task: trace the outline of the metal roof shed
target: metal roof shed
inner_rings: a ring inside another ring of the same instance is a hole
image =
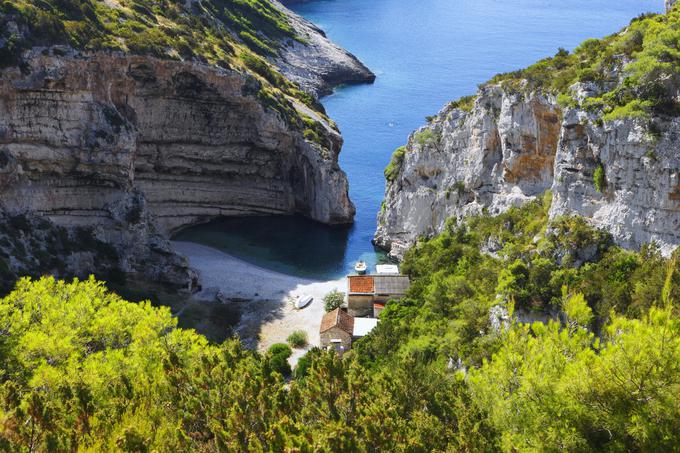
[[[399,269],[397,265],[391,264],[380,264],[376,266],[376,268],[377,274],[382,275],[399,275]]]
[[[362,337],[367,335],[376,327],[378,323],[378,319],[372,318],[354,318],[354,328],[353,337]]]
[[[375,294],[382,295],[404,295],[408,289],[410,284],[409,276],[388,276],[380,275],[378,276],[374,276],[374,280]]]

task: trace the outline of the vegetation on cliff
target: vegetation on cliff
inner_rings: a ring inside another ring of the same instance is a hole
[[[553,57],[545,59],[523,70],[497,76],[489,82],[511,88],[530,90],[538,89],[562,95],[561,101],[569,105],[577,104],[590,111],[603,113],[605,119],[610,120],[625,116],[676,115],[678,111],[676,92],[679,85],[680,61],[678,39],[680,35],[680,9],[675,8],[667,14],[650,14],[641,16],[633,20],[630,25],[620,32],[602,39],[588,39],[571,53],[562,49]],[[598,96],[579,101],[573,98],[569,87],[577,82],[595,84],[599,92]]]
[[[21,55],[29,48],[63,45],[83,51],[121,52],[174,60],[193,61],[246,72],[258,80],[257,96],[264,106],[276,112],[285,120],[303,130],[312,130],[305,121],[306,117],[297,110],[294,103],[302,103],[314,110],[332,126],[316,99],[283,76],[266,58],[278,55],[281,46],[293,41],[302,41],[290,24],[287,17],[268,0],[115,0],[107,1],[85,0],[4,0],[0,5],[0,67],[21,64]],[[312,141],[327,149],[325,127],[312,119],[316,136]]]
[[[21,451],[83,449],[137,451],[295,450],[348,451],[525,451],[532,450],[629,451],[671,451],[678,443],[680,376],[680,324],[673,303],[680,298],[680,253],[666,260],[651,245],[638,254],[613,246],[607,234],[594,230],[578,217],[547,222],[548,198],[496,217],[475,217],[457,225],[452,222],[442,235],[417,245],[407,256],[403,267],[414,280],[406,299],[388,302],[378,327],[341,360],[331,353],[314,350],[304,357],[288,384],[284,379],[289,348],[282,344],[262,355],[244,350],[237,339],[213,345],[194,332],[179,329],[167,309],[125,302],[94,281],[66,283],[47,278],[36,281],[24,280],[0,304],[0,449]],[[553,315],[552,322],[521,324],[512,315],[520,317]]]
[[[36,46],[69,45],[76,49],[121,51],[165,58],[194,59],[228,67],[243,45],[258,55],[274,55],[286,39],[299,39],[283,14],[266,0],[205,0],[201,1],[159,0],[146,1],[136,0],[113,0],[106,2],[91,0],[42,0],[38,1],[6,0],[0,5],[4,24],[14,23],[3,30],[3,37],[8,43],[3,49],[5,59],[18,59],[20,51]]]
[[[655,115],[678,115],[679,109],[676,94],[680,85],[680,6],[675,6],[666,14],[645,14],[635,19],[622,31],[601,39],[587,39],[572,52],[561,48],[553,57],[546,58],[524,69],[497,75],[481,86],[498,85],[509,91],[526,92],[538,90],[558,96],[560,103],[566,106],[579,106],[608,120],[629,117],[639,117],[647,119]],[[593,84],[597,91],[595,96],[584,99],[576,99],[569,88],[577,82]],[[452,103],[452,107],[457,107],[467,111],[471,110],[473,97],[468,96]]]

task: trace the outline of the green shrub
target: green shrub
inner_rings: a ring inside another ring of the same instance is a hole
[[[282,343],[278,343],[271,345],[267,352],[271,355],[279,355],[283,356],[287,359],[292,355],[292,351],[290,347],[286,344]]]
[[[406,146],[401,146],[395,150],[391,158],[390,162],[384,172],[385,177],[387,181],[394,181],[398,175],[401,170],[403,163],[406,151]]]
[[[306,355],[299,359],[295,368],[294,373],[294,379],[302,379],[308,376],[310,367],[312,363],[312,359]]]
[[[277,372],[286,377],[291,375],[292,371],[290,364],[288,362],[287,358],[281,355],[274,355],[269,358],[269,364],[272,370]]]
[[[441,135],[433,130],[428,128],[414,134],[414,139],[417,144],[422,147],[429,146],[438,146],[441,140]]]
[[[333,311],[337,308],[341,307],[344,302],[345,294],[341,292],[336,289],[328,293],[324,298],[324,307],[327,312]]]
[[[308,343],[308,337],[306,332],[302,330],[297,330],[288,336],[287,341],[290,346],[294,348],[301,348],[305,347]]]
[[[288,364],[288,359],[292,354],[292,349],[286,344],[282,343],[278,343],[272,345],[268,350],[268,362],[272,370],[277,372],[284,376],[290,376],[292,371],[289,362]]]
[[[605,170],[603,165],[600,163],[594,172],[593,176],[593,180],[595,188],[598,192],[603,193],[606,188],[607,184]]]
[[[462,97],[457,100],[450,103],[449,106],[451,108],[455,108],[460,109],[466,112],[471,112],[474,107],[475,102],[477,98],[476,94]]]

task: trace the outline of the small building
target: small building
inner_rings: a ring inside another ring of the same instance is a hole
[[[348,291],[347,302],[348,312],[353,316],[363,317],[372,315],[374,299],[374,276],[348,276]]]
[[[410,285],[410,281],[408,276],[398,275],[376,275],[374,278],[374,288],[375,296],[374,301],[385,303],[392,299],[400,299],[404,297]]]
[[[320,328],[320,344],[322,348],[329,348],[334,350],[341,355],[345,351],[350,349],[354,341],[368,335],[377,325],[379,320],[374,318],[355,318],[340,308],[338,308],[324,315]]]
[[[397,265],[393,264],[378,264],[380,265],[376,265],[376,273],[379,275],[399,275],[399,269]]]
[[[378,323],[378,319],[372,318],[355,318],[354,320],[353,341],[363,337],[367,335],[376,327]]]
[[[381,311],[387,301],[394,299],[401,299],[406,293],[410,285],[410,281],[408,276],[400,275],[393,275],[377,274],[379,275],[359,276],[348,276],[348,287],[347,306],[349,314],[358,317],[376,317],[376,308]],[[381,304],[376,307],[376,303]]]
[[[334,310],[325,314],[322,319],[320,329],[320,343],[322,348],[332,347],[337,350],[341,348],[347,350],[351,348],[352,341],[354,334],[354,326],[355,318],[340,308]]]

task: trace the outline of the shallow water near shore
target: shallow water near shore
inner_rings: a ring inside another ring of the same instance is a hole
[[[376,84],[341,88],[322,101],[331,117],[337,122],[346,141],[339,162],[349,176],[350,196],[357,208],[356,224],[350,228],[337,229],[294,217],[221,220],[192,228],[180,234],[179,239],[211,246],[250,262],[285,273],[316,279],[333,278],[351,270],[356,260],[363,259],[371,265],[384,258],[371,244],[385,187],[383,172],[394,149],[406,142],[409,133],[425,123],[425,117],[436,113],[449,101],[475,92],[477,86],[497,73],[520,69],[556,52],[559,47],[572,49],[586,38],[605,36],[622,28],[635,16],[648,11],[661,12],[663,0],[505,0],[317,0],[289,6],[325,30],[330,38],[356,55],[377,74]]]

